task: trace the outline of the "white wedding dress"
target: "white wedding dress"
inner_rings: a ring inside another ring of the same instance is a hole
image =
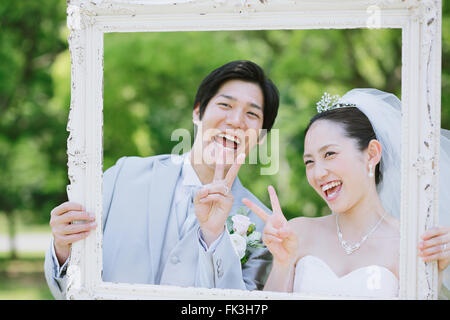
[[[294,278],[293,292],[336,296],[381,299],[398,298],[399,283],[397,277],[388,269],[384,267],[376,265],[372,265],[356,269],[339,278],[330,267],[321,259],[315,256],[310,255],[306,255],[297,262]]]

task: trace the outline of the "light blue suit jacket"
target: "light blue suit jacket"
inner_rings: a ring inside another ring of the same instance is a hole
[[[171,209],[176,184],[182,168],[182,161],[175,162],[171,160],[172,155],[160,155],[146,158],[134,157],[125,157],[118,160],[116,164],[105,172],[103,178],[103,281],[111,282],[155,284],[256,290],[262,289],[270,267],[271,255],[266,248],[253,249],[249,259],[242,268],[239,258],[234,251],[229,235],[225,231],[213,253],[205,251],[198,239],[198,221],[180,240],[177,221]],[[270,213],[268,209],[251,193],[236,178],[231,189],[234,201],[230,215],[235,214],[238,209],[243,207],[249,212],[248,216],[256,225],[257,231],[261,232],[265,224],[242,204],[242,198],[247,197]],[[46,279],[55,298],[65,298],[65,273],[58,274],[58,266],[52,257],[51,247],[46,254],[45,269]]]

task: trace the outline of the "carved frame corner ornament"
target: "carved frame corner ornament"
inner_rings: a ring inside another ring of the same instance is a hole
[[[101,0],[67,0],[67,25],[70,31],[68,39],[71,58],[71,102],[67,129],[70,133],[67,144],[69,184],[67,188],[69,200],[81,203],[89,211],[95,213],[97,221],[102,221],[102,190],[103,70],[103,37],[106,32],[152,32],[177,31],[318,29],[370,28],[369,22],[374,7],[378,10],[378,28],[402,28],[402,167],[400,267],[400,299],[437,299],[437,263],[425,264],[416,256],[416,245],[421,233],[438,222],[438,198],[441,59],[441,20],[442,0],[312,0]],[[308,294],[197,288],[184,288],[172,286],[142,285],[103,282],[101,278],[102,270],[102,231],[100,222],[95,233],[73,245],[67,275],[67,298],[72,299],[220,299],[228,298],[247,299],[334,299],[353,298],[338,296],[320,296]]]

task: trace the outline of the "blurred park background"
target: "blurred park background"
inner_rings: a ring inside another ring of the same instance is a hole
[[[329,213],[324,203],[309,186],[304,175],[303,153],[303,131],[324,91],[341,95],[354,87],[374,87],[401,96],[401,31],[393,29],[379,30],[288,30],[266,31],[143,33],[106,34],[104,42],[104,170],[113,165],[118,158],[127,155],[148,156],[170,152],[179,141],[171,141],[171,133],[179,127],[192,131],[192,106],[197,87],[204,76],[218,66],[235,59],[248,59],[262,65],[281,92],[281,103],[274,129],[280,129],[279,170],[276,175],[261,176],[256,168],[263,165],[247,165],[240,170],[240,180],[269,207],[267,184],[273,184],[278,192],[285,215],[289,218],[297,216],[319,216]],[[70,55],[68,50],[65,0],[0,1],[0,299],[52,299],[43,274],[44,253],[50,242],[49,214],[52,208],[67,200],[66,187],[68,183],[66,146],[68,135],[66,128],[70,102]],[[450,1],[444,1],[443,16],[442,69],[442,127],[450,129]]]

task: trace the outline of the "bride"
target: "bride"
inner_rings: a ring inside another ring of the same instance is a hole
[[[263,290],[295,292],[378,298],[390,298],[398,296],[399,261],[400,163],[400,134],[401,120],[400,101],[393,95],[374,89],[353,89],[340,99],[325,94],[318,106],[319,113],[312,118],[305,132],[304,160],[308,182],[325,201],[332,211],[332,215],[316,218],[300,217],[287,221],[283,215],[274,187],[268,187],[273,213],[270,215],[246,198],[242,202],[265,221],[263,240],[273,256],[273,266]],[[443,280],[444,271],[450,263],[450,212],[444,212],[443,199],[449,199],[448,190],[441,188],[440,225],[425,232],[418,246],[418,254],[425,262],[438,261],[439,283]],[[450,153],[445,153],[444,146],[449,150],[450,140],[442,135],[440,160],[441,166],[441,186],[445,175],[450,177]]]

